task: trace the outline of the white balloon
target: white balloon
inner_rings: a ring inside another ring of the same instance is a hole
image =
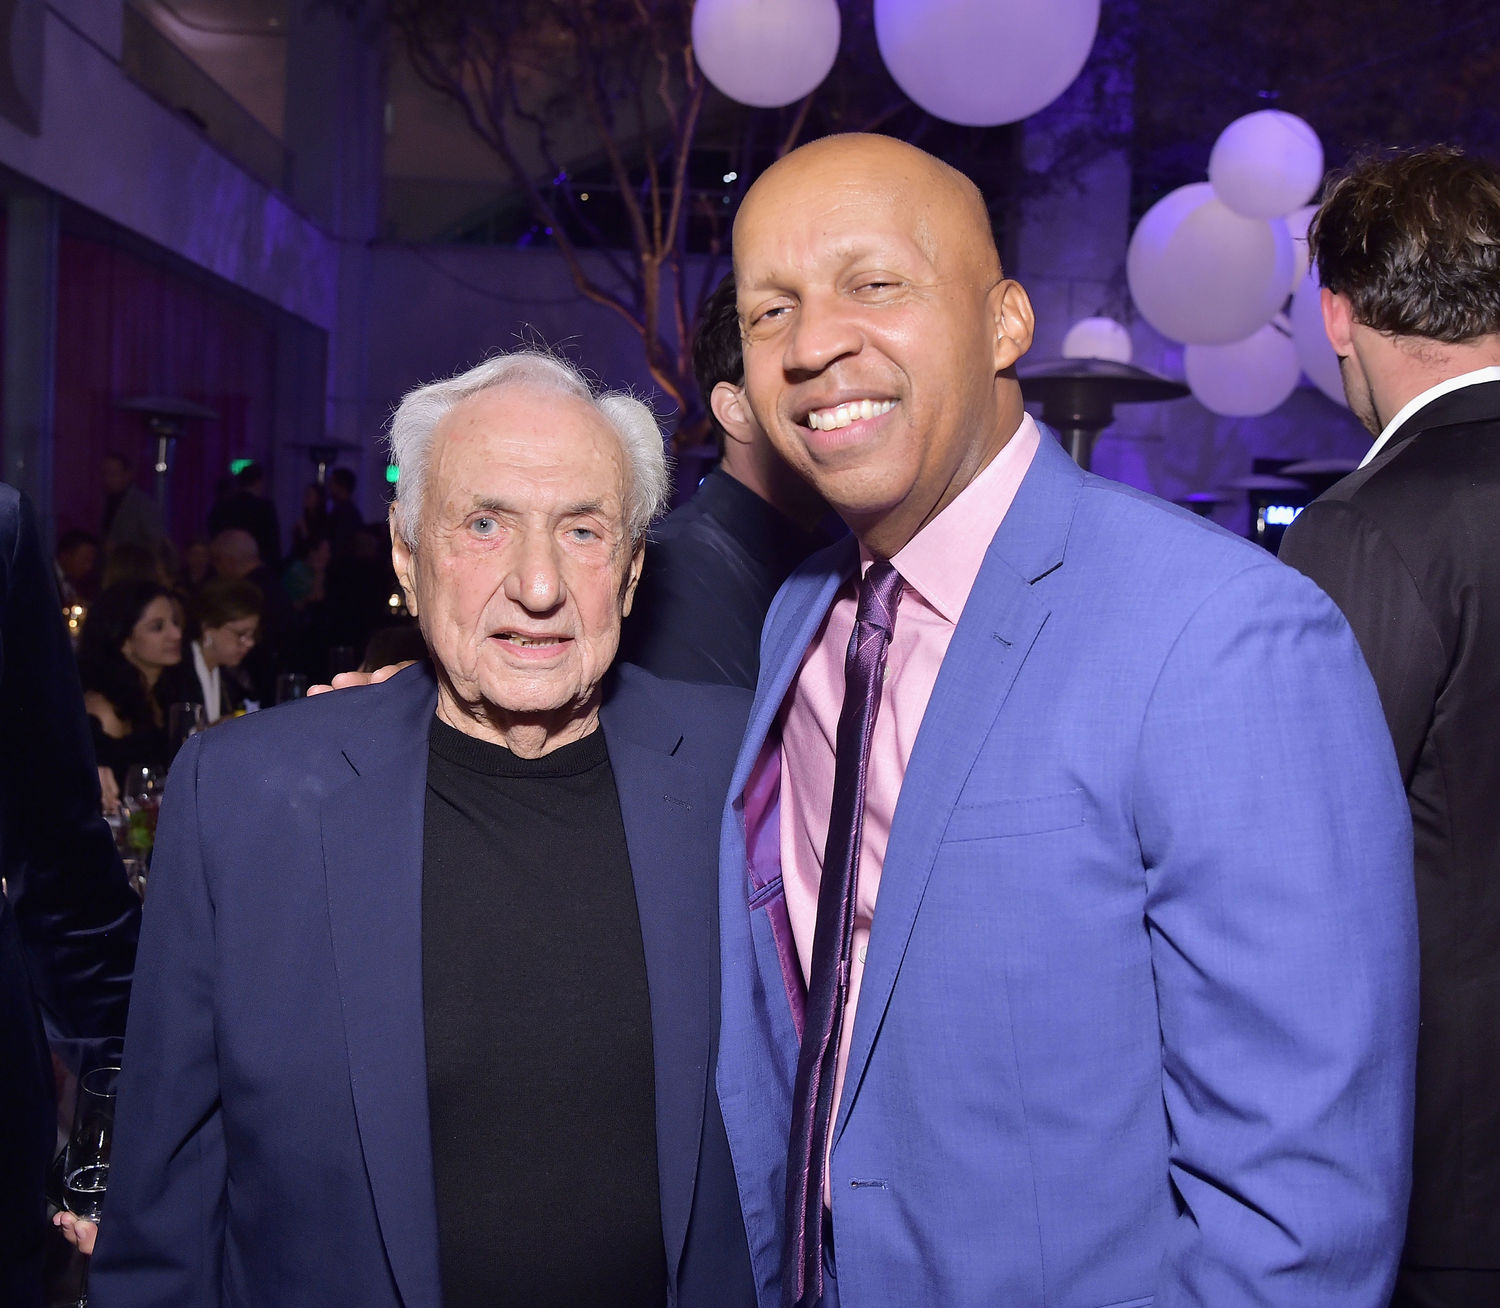
[[[873,12],[878,46],[887,69],[905,94],[933,116],[961,125],[988,126],[1020,121],[1045,108],[1068,88],[1084,66],[1097,34],[1101,0],[875,0]]]
[[[1194,183],[1169,193],[1143,216],[1131,238],[1127,254],[1127,279],[1136,305],[1150,324],[1168,338],[1192,344],[1227,344],[1245,339],[1270,320],[1286,300],[1293,264],[1292,242],[1284,224],[1242,217],[1221,204],[1209,183]]]
[[[1303,119],[1280,110],[1262,110],[1233,121],[1219,136],[1210,154],[1209,179],[1221,201],[1245,217],[1271,218],[1285,215],[1305,204],[1315,195],[1323,174],[1324,154],[1316,133]]]
[[[1294,264],[1293,278],[1288,293],[1294,293],[1311,268],[1308,234],[1312,218],[1320,207],[1316,204],[1309,204],[1287,215],[1284,220],[1293,244]]]
[[[838,54],[841,27],[837,0],[696,0],[691,26],[694,54],[703,73],[725,96],[747,105],[766,108],[787,105],[808,95],[824,81]]]
[[[1243,341],[1222,345],[1188,345],[1184,351],[1184,365],[1187,381],[1195,397],[1212,412],[1226,416],[1247,417],[1267,414],[1284,402],[1296,387],[1301,371],[1295,346],[1287,330],[1271,322]]]
[[[1128,330],[1117,321],[1106,317],[1090,317],[1075,322],[1065,335],[1062,345],[1063,358],[1098,358],[1126,364],[1131,362],[1133,351],[1132,343]]]
[[[1295,346],[1301,368],[1320,391],[1340,405],[1347,406],[1337,356],[1327,337],[1322,318],[1320,290],[1315,269],[1307,274],[1293,295],[1290,316]]]

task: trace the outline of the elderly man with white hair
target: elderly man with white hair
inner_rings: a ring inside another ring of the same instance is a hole
[[[174,766],[160,825],[120,1097],[114,1166],[93,1281],[99,1303],[391,1305],[753,1303],[748,1251],[714,1084],[718,990],[714,862],[719,804],[748,706],[740,690],[663,682],[612,662],[642,565],[646,528],[667,494],[661,435],[648,409],[625,395],[598,393],[568,364],[525,350],[409,393],[391,423],[391,452],[402,473],[392,517],[395,565],[432,657],[381,684],[290,704],[193,738]]]

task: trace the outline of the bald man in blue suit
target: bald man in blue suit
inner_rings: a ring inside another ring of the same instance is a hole
[[[1001,271],[978,192],[939,161],[888,138],[832,137],[785,156],[749,192],[735,224],[735,257],[749,402],[774,443],[840,513],[856,536],[795,572],[768,614],[755,704],[731,785],[721,844],[723,1019],[718,1079],[762,1305],[1103,1308],[1376,1308],[1389,1298],[1406,1212],[1416,1019],[1416,950],[1409,819],[1378,697],[1350,630],[1328,597],[1260,549],[1136,491],[1082,472],[1025,413],[1013,366],[1032,338],[1030,301]],[[807,797],[835,749],[817,695],[837,682],[860,574],[887,559],[903,578],[874,737],[894,712],[895,739],[871,755],[867,801],[880,834],[860,857],[839,1092],[831,1113],[821,1235],[787,1180],[819,1159],[788,1158],[800,1042],[820,968],[807,881],[820,805]],[[940,595],[958,588],[961,612],[948,621]],[[916,643],[947,621],[936,656]]]

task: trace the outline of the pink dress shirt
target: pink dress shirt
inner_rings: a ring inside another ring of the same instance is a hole
[[[1010,506],[1039,445],[1040,432],[1028,414],[1010,440],[970,484],[891,559],[905,582],[898,605],[880,707],[873,731],[857,885],[849,993],[842,1026],[834,1090],[835,1113],[840,1099],[888,836],[909,758],[948,645],[991,541]],[[804,979],[808,976],[816,921],[818,893],[834,781],[836,732],[844,690],[844,662],[856,612],[856,586],[853,578],[843,586],[807,653],[781,710],[781,792],[779,846],[786,907]],[[861,548],[861,576],[873,559]],[[825,1176],[824,1204],[830,1203],[829,1182]]]

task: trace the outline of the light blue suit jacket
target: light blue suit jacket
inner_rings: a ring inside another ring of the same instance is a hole
[[[1083,473],[1046,437],[988,553],[950,645],[910,759],[888,843],[830,1164],[839,1298],[843,1305],[1132,1306],[1375,1308],[1389,1295],[1406,1214],[1416,1026],[1416,939],[1408,810],[1375,689],[1344,619],[1316,587],[1253,545],[1121,485]],[[857,555],[849,541],[794,573],[767,618],[759,689],[730,792],[722,839],[723,1024],[718,1079],[763,1308],[778,1303],[786,1141],[803,995],[787,928],[776,841],[776,714],[806,650]]]

